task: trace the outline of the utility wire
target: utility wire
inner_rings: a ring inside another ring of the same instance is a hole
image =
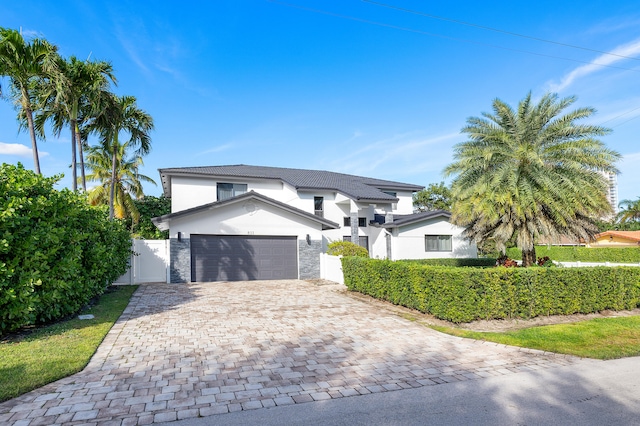
[[[599,124],[603,124],[612,121],[625,115],[640,109],[640,107],[638,107],[623,113],[619,115],[605,121]],[[627,121],[629,121],[628,119]]]
[[[461,42],[491,47],[493,48],[550,58],[604,67],[636,72],[640,72],[640,70],[603,64],[557,56],[533,52],[525,50],[506,47],[478,41],[459,38],[403,27],[355,17],[336,13],[323,10],[310,8],[298,5],[275,0],[266,0],[270,2],[292,8],[303,10],[310,12],[321,14],[373,25],[404,31]]]
[[[467,22],[450,18],[443,17],[405,8],[371,0],[361,0],[361,1],[383,7],[417,15],[428,17],[434,19],[477,28],[523,38],[551,44],[604,54],[632,60],[640,61],[640,58],[622,55],[610,52],[579,46],[545,39],[533,36],[526,35],[513,32],[496,28]]]

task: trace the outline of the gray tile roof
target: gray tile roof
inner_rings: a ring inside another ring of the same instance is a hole
[[[451,217],[451,213],[447,211],[443,210],[437,210],[433,211],[428,211],[415,213],[407,215],[394,215],[393,221],[384,223],[381,227],[389,228],[393,228],[410,224],[437,217],[443,216],[448,219]]]
[[[299,190],[327,190],[336,191],[356,200],[368,200],[392,202],[398,199],[382,191],[420,191],[424,186],[326,171],[244,165],[224,165],[218,166],[167,168],[159,170],[165,195],[170,196],[170,175],[197,175],[236,178],[255,178],[280,180],[285,182]]]

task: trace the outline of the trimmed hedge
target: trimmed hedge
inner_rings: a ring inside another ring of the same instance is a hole
[[[440,259],[417,259],[401,260],[404,262],[409,262],[424,265],[439,266],[462,267],[494,267],[496,264],[496,258],[442,258]]]
[[[0,335],[28,325],[53,321],[78,312],[92,298],[103,293],[107,286],[126,271],[131,249],[129,233],[121,222],[108,220],[106,209],[89,206],[84,195],[65,190],[58,191],[53,188],[59,177],[45,178],[18,166],[3,164],[0,168],[0,263]]]
[[[546,256],[555,261],[563,261],[572,262],[576,261],[589,262],[635,263],[640,263],[640,247],[629,247],[589,248],[581,246],[535,246],[537,258]],[[520,260],[522,256],[522,252],[517,248],[510,248],[505,252],[509,258]]]
[[[608,309],[614,310],[633,309],[640,305],[640,268],[632,267],[558,268],[468,268],[421,265],[414,262],[395,261],[346,257],[342,261],[345,283],[349,290],[360,292],[376,298],[434,315],[438,318],[458,323],[484,319],[529,318],[538,316],[596,312]]]
[[[352,242],[346,241],[335,241],[328,244],[327,254],[335,256],[353,256],[369,258],[369,254],[367,249]]]

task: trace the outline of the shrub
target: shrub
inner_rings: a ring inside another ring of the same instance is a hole
[[[410,262],[355,258],[342,258],[345,283],[348,288],[374,297],[434,315],[438,318],[458,323],[482,319],[528,318],[544,315],[552,315],[595,312],[607,309],[616,310],[637,308],[640,303],[640,268],[627,267],[565,268],[466,268],[422,265]]]
[[[634,263],[640,263],[640,247],[626,247],[622,248],[609,247],[591,248],[579,246],[536,246],[536,256],[548,257],[556,261],[564,261],[571,262],[575,261],[590,262]],[[509,258],[520,260],[522,254],[520,250],[516,248],[509,248],[506,253]]]
[[[368,251],[363,247],[351,242],[345,241],[335,241],[328,244],[327,254],[337,256],[344,256],[369,257]]]
[[[75,313],[92,298],[102,293],[111,282],[126,271],[130,250],[129,234],[120,222],[107,220],[106,209],[89,206],[84,196],[65,189],[57,192],[53,187],[60,177],[45,178],[18,166],[3,164],[0,168],[0,236],[0,335],[24,326],[56,320]]]

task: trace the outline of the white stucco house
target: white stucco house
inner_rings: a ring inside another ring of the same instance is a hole
[[[320,255],[331,241],[346,240],[358,243],[368,249],[371,257],[396,260],[444,257],[477,257],[476,247],[461,237],[462,229],[449,223],[450,213],[443,211],[413,213],[412,195],[423,186],[324,171],[242,165],[169,168],[159,170],[165,196],[171,197],[171,213],[152,219],[157,228],[170,231],[170,282],[230,281],[256,279],[320,278]]]

